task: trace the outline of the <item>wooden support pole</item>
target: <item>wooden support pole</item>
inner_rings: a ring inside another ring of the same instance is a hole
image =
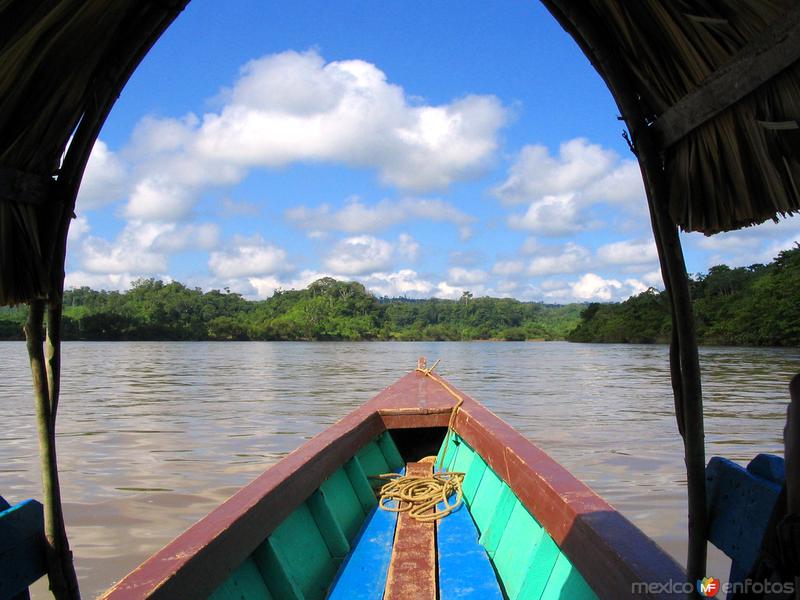
[[[47,353],[44,349],[45,337],[43,329],[45,303],[42,299],[30,302],[28,318],[25,328],[27,347],[31,367],[36,406],[40,461],[44,506],[46,547],[46,561],[51,591],[57,600],[75,600],[80,598],[76,575],[68,542],[62,508],[56,456],[55,429],[59,387],[57,381],[60,368],[60,334],[57,328],[60,324],[60,304],[48,308]]]
[[[687,477],[689,543],[687,554],[687,580],[692,584],[706,575],[707,534],[708,524],[705,494],[705,460],[703,410],[699,359],[689,287],[689,281],[676,225],[667,211],[668,185],[663,168],[660,144],[656,143],[655,132],[649,127],[645,108],[642,104],[643,91],[636,88],[633,78],[616,52],[600,22],[592,17],[583,5],[566,0],[542,0],[546,7],[575,40],[611,90],[631,134],[632,149],[638,158],[644,181],[665,289],[671,303],[672,335],[670,350],[670,370],[678,428],[683,438]],[[700,598],[696,589],[690,596]]]
[[[68,147],[56,180],[0,166],[0,201],[31,204],[57,203],[64,207],[57,225],[55,247],[49,265],[51,283],[47,300],[39,299],[30,302],[28,320],[25,327],[27,347],[32,373],[37,419],[45,520],[46,556],[50,588],[57,600],[74,600],[80,597],[72,556],[66,534],[57,468],[55,438],[56,418],[60,389],[61,351],[61,327],[67,238],[80,183],[94,143],[105,120],[127,80],[155,42],[190,0],[164,0],[133,7],[126,18],[129,30],[122,38],[124,42],[109,50],[95,72],[90,89],[86,90],[80,121]],[[74,125],[70,125],[54,156],[60,156]],[[56,3],[48,2],[34,9],[45,15]],[[53,153],[52,143],[42,148],[42,154]],[[45,307],[47,328],[44,333]]]
[[[678,428],[684,443],[684,456],[687,474],[688,524],[687,576],[689,581],[693,582],[706,576],[708,521],[706,506],[704,424],[701,378],[698,349],[688,279],[677,227],[671,220],[664,204],[657,201],[659,196],[652,192],[653,187],[648,186],[648,200],[651,210],[653,229],[661,261],[662,276],[671,305],[672,333],[670,348],[670,366]]]

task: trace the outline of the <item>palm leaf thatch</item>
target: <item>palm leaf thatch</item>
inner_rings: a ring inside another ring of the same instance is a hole
[[[69,137],[80,119],[93,73],[124,12],[125,2],[114,3],[113,8],[97,2],[25,3],[8,1],[0,3],[0,14],[5,25],[15,24],[15,28],[3,32],[0,67],[0,165],[4,168],[6,184],[0,207],[0,305],[14,304],[47,297],[53,288],[53,273],[60,270],[61,265],[55,265],[58,234],[66,206],[55,185],[46,186],[58,172],[60,160]],[[32,195],[31,186],[19,185],[21,181],[38,179],[43,182]]]
[[[735,229],[792,214],[800,208],[800,103],[800,64],[796,63],[765,84],[696,128],[665,150],[663,160],[669,183],[669,212],[674,222],[687,231],[700,231],[708,234]],[[796,4],[791,0],[740,0],[736,2],[713,0],[636,0],[591,0],[594,17],[603,23],[633,81],[645,114],[654,122],[671,107],[696,90],[719,69],[728,63],[759,34],[785,17]]]
[[[188,0],[162,0],[155,2],[136,0],[0,0],[0,235],[0,305],[17,304],[58,294],[63,280],[64,245],[75,193],[90,149],[106,115],[134,67]],[[77,140],[81,132],[80,146],[71,165],[60,164],[71,139]]]

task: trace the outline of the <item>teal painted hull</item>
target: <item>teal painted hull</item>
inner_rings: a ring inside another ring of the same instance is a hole
[[[405,600],[402,585],[427,581],[425,599],[532,600],[572,600],[681,597],[668,591],[669,582],[685,581],[685,574],[676,562],[600,497],[482,405],[434,377],[414,371],[281,460],[126,576],[102,597],[107,600],[190,599],[370,600],[388,597]],[[437,453],[447,471],[464,472],[462,507],[419,536],[407,525],[408,516],[379,510],[370,477],[403,469],[407,465],[419,472],[418,460]]]
[[[289,516],[231,575],[211,596],[215,600],[257,599],[322,600],[327,597],[339,571],[351,552],[357,551],[353,542],[370,543],[364,536],[356,537],[366,519],[376,508],[376,498],[370,487],[369,476],[400,470],[404,463],[390,433],[386,432],[365,446]],[[593,600],[597,598],[582,576],[511,490],[473,449],[457,435],[448,435],[438,454],[445,454],[447,470],[465,472],[464,500],[482,546],[493,566],[503,596],[511,600],[552,600],[560,598],[575,600]],[[384,556],[372,556],[370,562],[379,581],[385,581],[392,544],[371,546],[370,551]],[[372,585],[373,598],[379,600],[383,595],[383,586]]]

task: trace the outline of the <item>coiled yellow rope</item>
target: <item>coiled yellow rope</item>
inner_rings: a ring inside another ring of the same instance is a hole
[[[438,472],[426,477],[411,476],[394,473],[381,474],[376,477],[387,481],[379,490],[379,507],[384,510],[394,512],[406,512],[416,520],[426,522],[440,519],[457,509],[463,501],[462,485],[465,473],[455,472],[442,472],[457,412],[463,403],[463,398],[442,380],[431,374],[441,360],[436,361],[432,367],[425,368],[425,359],[421,357],[416,370],[433,379],[441,385],[457,400],[450,417],[444,451],[438,465]],[[430,457],[422,461],[436,462],[435,457]],[[444,504],[444,508],[436,510],[436,507],[440,502]],[[448,499],[454,495],[456,500],[451,504]],[[389,506],[390,501],[395,501],[395,505]]]
[[[381,509],[392,512],[407,512],[410,516],[419,521],[432,521],[442,518],[458,508],[463,498],[461,486],[465,473],[454,473],[437,473],[428,477],[402,476],[398,474],[385,474],[378,477],[389,480],[381,487],[379,505]],[[440,502],[445,503],[445,508],[433,510]],[[451,505],[447,499],[455,493],[455,500]],[[392,500],[396,501],[396,505],[392,506],[386,504]]]

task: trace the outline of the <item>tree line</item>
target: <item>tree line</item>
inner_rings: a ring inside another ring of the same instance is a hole
[[[278,290],[267,300],[251,301],[226,289],[207,292],[178,283],[141,278],[128,291],[99,291],[84,287],[65,291],[63,333],[65,340],[366,340],[567,340],[575,342],[665,343],[670,339],[671,325],[667,295],[652,288],[621,303],[555,305],[504,298],[475,297],[466,290],[459,300],[390,298],[373,296],[359,283],[322,278],[302,290]],[[721,264],[691,278],[690,285],[698,338],[701,345],[800,346],[800,245],[780,253],[771,263],[732,268]],[[24,340],[22,327],[28,311],[24,307],[0,308],[0,340]]]
[[[723,265],[712,267],[707,274],[698,274],[691,278],[690,287],[698,339],[704,345],[791,346],[800,346],[800,245],[796,244],[795,248],[783,251],[770,263],[733,268]],[[666,295],[652,288],[619,304],[590,304],[582,311],[580,323],[566,338],[572,342],[615,342],[640,343],[669,342],[671,329],[669,305]]]
[[[361,283],[322,278],[302,290],[277,291],[266,301],[250,301],[229,290],[204,291],[178,283],[149,279],[138,280],[125,292],[93,290],[87,287],[65,291],[62,337],[67,340],[470,340],[492,339],[515,340],[538,339],[563,339],[578,322],[582,305],[557,306],[504,298],[476,297],[465,291],[460,300],[388,298],[379,298],[368,292]],[[0,339],[24,339],[22,328],[27,313],[25,307],[0,309]]]

